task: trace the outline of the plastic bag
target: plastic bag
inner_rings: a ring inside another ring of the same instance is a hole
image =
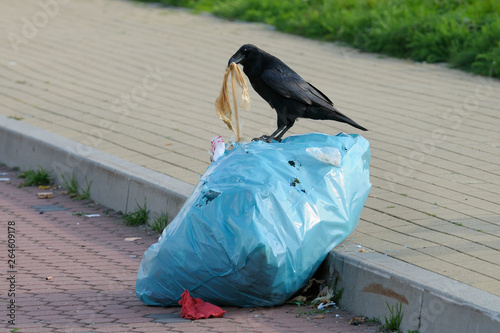
[[[152,245],[145,253],[139,269],[136,285],[136,296],[147,305],[173,306],[178,304],[181,295],[186,288],[193,296],[218,305],[243,306],[272,306],[284,303],[310,279],[329,252],[355,229],[370,189],[369,172],[370,151],[368,141],[360,136],[341,133],[336,136],[315,133],[288,137],[280,143],[255,142],[236,144],[208,168],[190,197],[176,217],[163,232],[157,243]],[[322,155],[337,151],[340,155],[340,167],[332,166],[331,160]]]

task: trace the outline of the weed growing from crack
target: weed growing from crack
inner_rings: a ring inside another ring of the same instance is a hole
[[[26,171],[22,173],[17,177],[26,179],[25,180],[25,182],[21,185],[24,186],[32,186],[49,185],[51,182],[52,177],[51,175],[51,171],[48,170],[40,166],[37,170],[33,170],[30,168]]]
[[[80,189],[80,186],[78,181],[75,176],[74,172],[70,178],[68,178],[64,175],[62,175],[63,183],[63,187],[68,191],[68,195],[73,198],[77,200],[86,200],[90,199],[90,188],[93,181],[89,182],[87,178],[85,176],[86,186],[84,189]]]
[[[386,303],[390,313],[389,318],[385,317],[384,315],[385,321],[385,328],[390,331],[400,332],[399,331],[399,329],[402,321],[403,315],[401,311],[402,307],[402,303],[398,303],[392,306],[391,307],[387,301]]]
[[[168,223],[168,213],[166,212],[161,212],[160,214],[156,213],[155,216],[151,225],[152,229],[159,233],[163,233],[162,232],[167,225]]]
[[[146,203],[144,200],[144,205],[141,207],[138,203],[136,210],[133,212],[123,216],[122,219],[123,219],[125,224],[129,226],[137,226],[142,225],[147,223],[149,216],[150,211],[148,209],[147,211]]]

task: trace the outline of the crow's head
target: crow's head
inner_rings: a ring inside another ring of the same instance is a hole
[[[258,48],[255,46],[251,44],[246,44],[242,46],[241,46],[239,50],[232,56],[228,62],[228,67],[233,61],[237,64],[241,64],[243,66],[252,62],[256,61],[260,55],[262,51]]]

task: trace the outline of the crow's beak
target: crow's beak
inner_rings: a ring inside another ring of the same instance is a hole
[[[237,64],[241,62],[241,61],[245,59],[245,55],[238,52],[232,56],[228,62],[228,68],[232,62],[236,63]]]

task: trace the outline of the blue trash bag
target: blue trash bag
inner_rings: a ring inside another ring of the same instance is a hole
[[[193,296],[221,306],[273,306],[285,303],[292,295],[305,285],[331,250],[348,236],[357,227],[362,209],[371,187],[369,176],[370,149],[368,141],[361,136],[341,133],[335,136],[315,133],[288,137],[281,142],[266,143],[259,141],[237,144],[209,166],[192,194],[176,217],[164,230],[158,241],[145,252],[139,270],[136,283],[136,296],[147,305],[176,306],[185,288]]]

